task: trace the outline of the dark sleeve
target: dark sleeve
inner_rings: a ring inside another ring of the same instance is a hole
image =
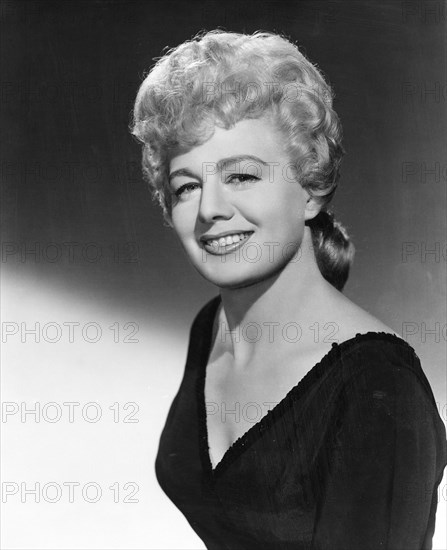
[[[420,368],[421,376],[414,370],[389,361],[372,361],[368,366],[363,365],[345,384],[339,420],[328,459],[329,467],[321,501],[317,513],[312,550],[422,550],[431,549],[437,503],[437,487],[441,481],[446,452],[445,429],[436,407],[431,389],[427,390],[428,381]]]

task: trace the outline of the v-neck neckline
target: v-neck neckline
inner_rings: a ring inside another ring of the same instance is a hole
[[[204,348],[201,355],[196,390],[198,402],[200,449],[202,463],[208,475],[212,479],[219,477],[240,454],[254,442],[262,436],[289,407],[292,400],[300,397],[312,383],[319,378],[327,365],[332,365],[334,360],[354,344],[362,340],[375,339],[386,340],[404,344],[414,352],[413,348],[404,340],[392,333],[369,331],[365,333],[358,333],[353,337],[340,343],[333,343],[331,348],[284,396],[273,408],[269,409],[265,415],[232,443],[223,455],[219,462],[213,468],[210,453],[207,421],[205,387],[206,379],[206,369],[211,352],[213,331],[217,312],[222,299],[219,294],[210,303],[209,317],[212,321],[207,323],[204,332]]]

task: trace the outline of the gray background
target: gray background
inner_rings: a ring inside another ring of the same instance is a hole
[[[32,507],[12,498],[4,511],[8,524],[4,542],[8,548],[145,548],[202,547],[183,519],[157,487],[152,469],[159,435],[182,375],[191,320],[203,304],[219,291],[194,272],[172,230],[163,226],[160,208],[152,202],[140,173],[140,147],[128,133],[133,101],[143,76],[166,46],[174,47],[204,28],[249,32],[262,30],[279,31],[292,38],[323,71],[336,91],[335,108],[343,123],[346,155],[333,208],[350,232],[358,251],[345,294],[399,333],[417,350],[445,421],[446,417],[446,170],[445,3],[438,1],[302,1],[288,2],[171,2],[167,1],[1,2],[2,138],[2,263],[3,321],[20,328],[4,342],[3,399],[9,402],[100,402],[105,412],[112,403],[139,403],[139,424],[71,422],[19,422],[16,414],[2,426],[10,451],[6,479],[37,481],[102,479],[105,464],[117,466],[103,482],[105,497],[94,506],[78,500],[72,505],[41,503],[39,523]],[[140,483],[140,504],[111,504],[108,487],[118,478]],[[66,322],[97,323],[104,329],[97,344],[79,334],[70,342]],[[57,323],[37,341],[23,332],[22,321],[27,327]],[[138,343],[124,342],[124,323],[138,325]],[[113,340],[112,324],[121,326],[117,342]],[[59,342],[49,342],[57,330],[63,331]],[[178,534],[166,527],[171,520],[176,522]],[[20,530],[20,515],[31,527]]]

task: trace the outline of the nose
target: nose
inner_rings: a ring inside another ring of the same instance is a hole
[[[218,178],[208,178],[208,180],[202,184],[201,196],[198,214],[199,221],[203,223],[211,222],[217,218],[223,218],[227,219],[232,217],[233,213],[233,208],[227,197],[226,197]]]

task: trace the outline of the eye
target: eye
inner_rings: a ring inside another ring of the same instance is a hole
[[[236,185],[242,185],[250,181],[258,181],[260,178],[251,174],[233,174],[227,179],[232,183],[236,183]],[[234,182],[234,179],[243,180],[240,182]]]
[[[190,183],[186,184],[185,184],[179,187],[174,193],[176,197],[179,197],[184,194],[185,191],[190,188],[198,187],[198,184]]]
[[[228,178],[226,182],[233,183],[238,186],[241,186],[251,181],[255,181],[261,179],[251,174],[239,174],[231,174]],[[194,188],[199,187],[199,184],[193,183],[188,183],[180,186],[173,194],[178,198],[185,194],[189,195],[194,189]],[[239,179],[241,181],[235,181]]]

